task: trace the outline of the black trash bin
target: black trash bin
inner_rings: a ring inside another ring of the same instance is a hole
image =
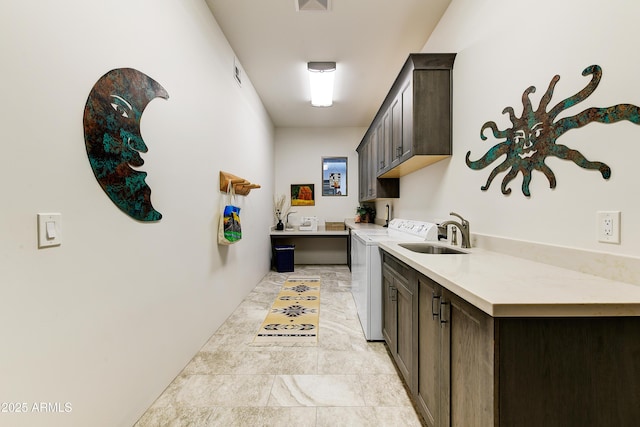
[[[274,263],[277,272],[294,272],[294,251],[295,245],[274,245],[273,249],[273,253]]]

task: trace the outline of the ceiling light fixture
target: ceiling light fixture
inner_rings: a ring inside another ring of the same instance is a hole
[[[307,67],[309,72],[311,92],[311,102],[312,106],[323,107],[331,106],[333,102],[333,89],[336,66],[336,62],[308,62]]]
[[[328,12],[331,8],[331,0],[296,0],[295,5],[297,11],[304,11],[323,12]]]

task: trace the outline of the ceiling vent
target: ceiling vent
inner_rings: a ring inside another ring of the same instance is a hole
[[[323,11],[325,12],[331,10],[331,0],[295,0],[296,8],[297,11]]]

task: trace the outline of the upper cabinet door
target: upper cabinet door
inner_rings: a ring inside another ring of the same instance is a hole
[[[400,88],[400,94],[402,105],[402,139],[399,152],[400,162],[401,163],[410,157],[413,151],[413,129],[414,125],[413,110],[413,89],[412,80],[410,79]]]
[[[390,168],[391,164],[390,157],[391,151],[391,111],[387,111],[383,116],[382,119],[377,127],[377,148],[378,158],[377,165],[378,165],[376,178]]]
[[[402,95],[400,94],[394,99],[390,108],[391,118],[391,162],[390,167],[392,168],[396,166],[400,163],[400,159],[402,155],[402,135],[403,130],[402,125]]]

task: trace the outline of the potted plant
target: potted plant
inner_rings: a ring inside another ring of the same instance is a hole
[[[281,195],[279,196],[274,196],[274,216],[278,222],[277,222],[276,226],[276,230],[281,231],[285,228],[282,220],[287,214],[290,209],[290,205],[287,201],[287,195]]]
[[[374,222],[376,212],[374,207],[365,205],[361,205],[356,209],[356,213],[355,222],[358,223],[370,223]]]

